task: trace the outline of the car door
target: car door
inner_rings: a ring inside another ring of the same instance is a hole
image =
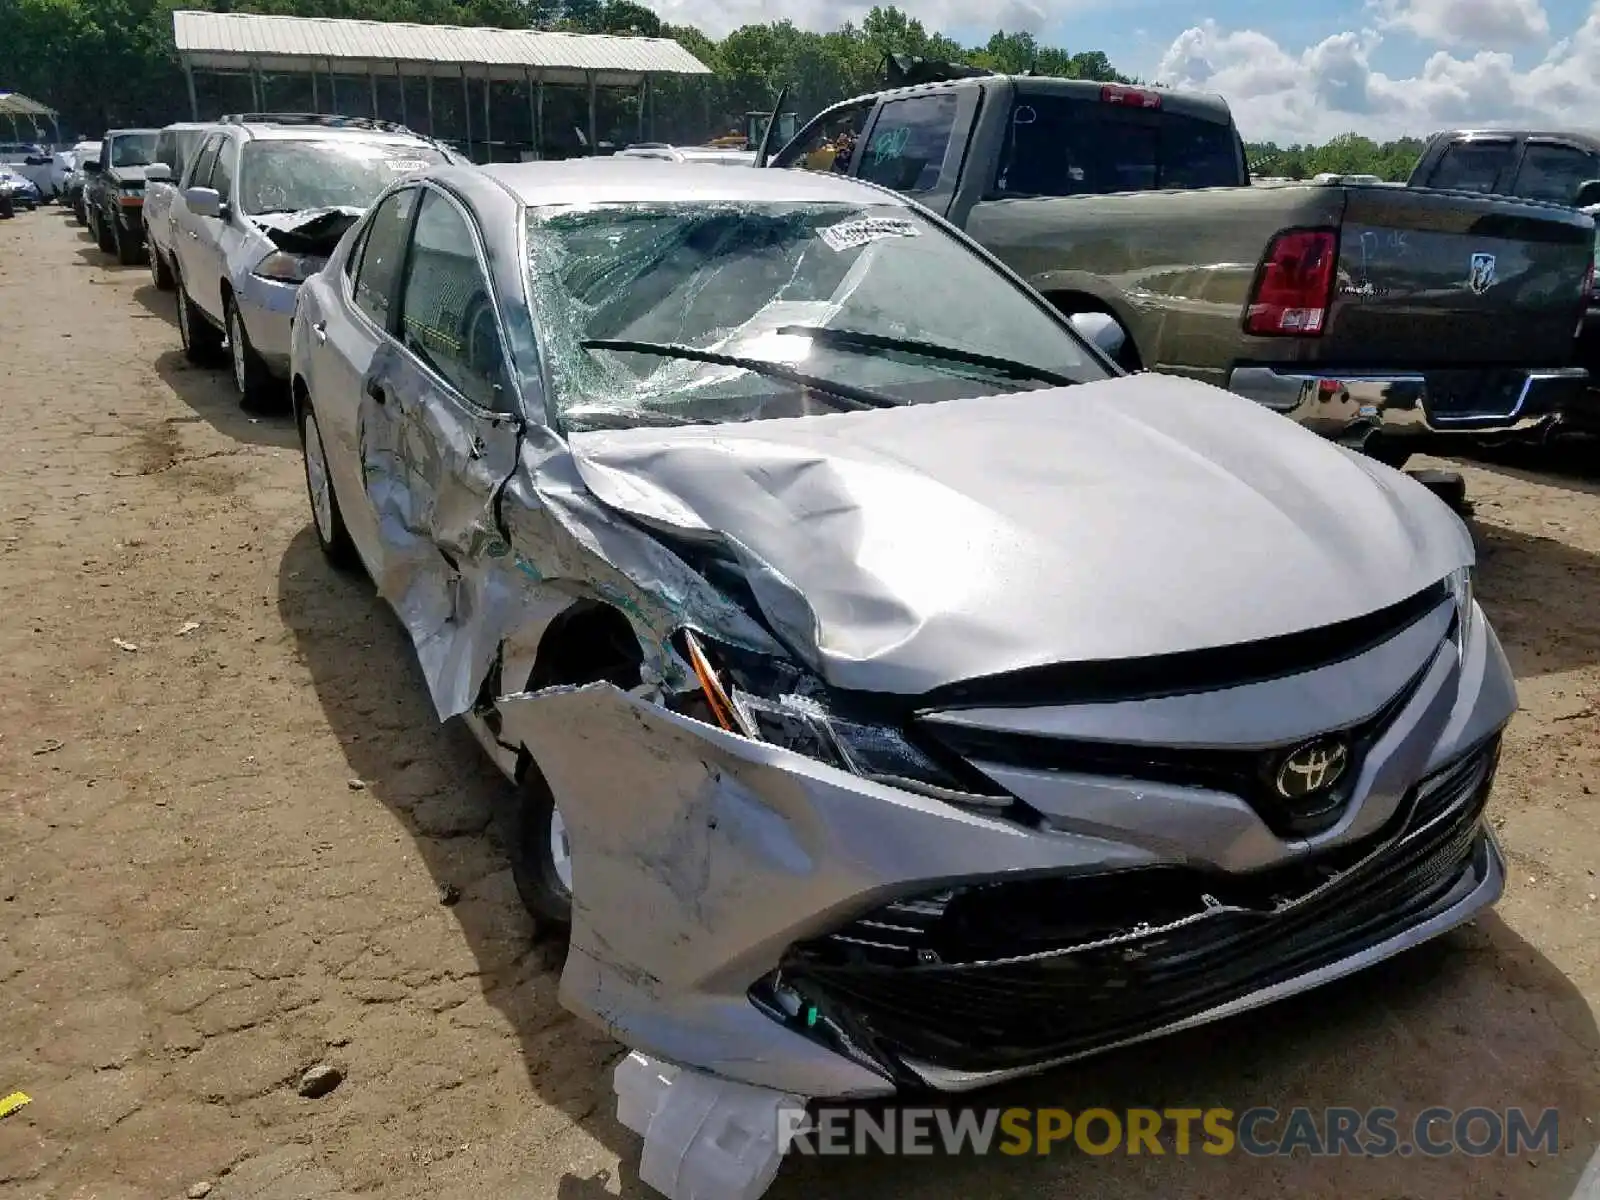
[[[497,497],[516,467],[521,428],[519,408],[505,352],[504,328],[487,269],[483,238],[466,206],[440,188],[426,184],[411,229],[400,281],[397,322],[372,357],[359,395],[358,451],[379,549],[372,562],[380,591],[393,605],[414,641],[437,711],[446,716],[471,706],[486,662],[481,639],[517,594],[504,586],[509,545],[497,518]]]
[[[196,268],[187,277],[191,297],[204,312],[220,325],[223,321],[222,282],[225,277],[227,250],[242,236],[238,228],[239,218],[232,208],[238,141],[224,134],[220,140],[208,185],[218,192],[222,205],[221,215],[214,217],[193,215],[195,232],[192,249]]]
[[[364,387],[376,353],[398,325],[397,302],[401,267],[420,195],[419,187],[408,185],[383,198],[363,224],[337,277],[318,276],[305,285],[310,294],[302,298],[300,310],[310,320],[308,385],[315,406],[330,471],[350,535],[365,562],[375,567],[382,560],[375,511],[365,494],[366,484],[360,454],[359,425]]]
[[[192,187],[209,187],[211,176],[222,140],[222,134],[213,134],[206,139],[186,176],[180,180],[180,192],[174,199],[169,219],[169,241],[178,259],[185,290],[190,292],[192,280],[197,280],[201,263],[197,250],[200,234],[200,219],[190,210],[182,191]]]

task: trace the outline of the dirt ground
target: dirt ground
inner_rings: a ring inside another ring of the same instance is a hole
[[[638,1141],[615,1122],[609,1070],[622,1050],[561,1011],[548,952],[535,945],[488,821],[499,785],[462,729],[437,725],[403,633],[366,585],[330,575],[316,551],[290,422],[243,416],[223,374],[190,368],[180,355],[171,296],[156,292],[145,269],[114,266],[62,212],[48,210],[0,223],[0,1025],[0,1095],[21,1088],[34,1102],[0,1123],[0,1196],[171,1198],[206,1180],[219,1200],[295,1200],[352,1195],[590,1200],[654,1195],[636,1180]],[[1522,691],[1492,811],[1514,870],[1498,913],[1395,962],[1301,1000],[1000,1091],[994,1103],[1123,1107],[1351,1105],[1560,1108],[1562,1152],[1553,1157],[1348,1160],[1083,1156],[789,1162],[770,1196],[943,1200],[973,1197],[1570,1197],[1600,1139],[1597,936],[1600,906],[1600,456],[1600,447],[1574,447],[1558,460],[1465,464],[1481,555],[1479,592],[1516,669]],[[299,1072],[324,1060],[345,1070],[344,1084],[320,1100],[297,1094]]]

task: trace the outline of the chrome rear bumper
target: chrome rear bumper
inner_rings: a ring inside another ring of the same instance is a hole
[[[1293,419],[1325,437],[1356,444],[1373,432],[1399,437],[1447,433],[1487,434],[1529,431],[1558,421],[1567,410],[1584,405],[1589,373],[1579,367],[1471,372],[1317,372],[1271,367],[1239,367],[1230,372],[1229,389]],[[1447,393],[1448,383],[1468,381],[1467,397]]]

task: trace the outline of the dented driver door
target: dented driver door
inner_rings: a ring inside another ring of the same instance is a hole
[[[375,573],[379,589],[412,635],[439,717],[455,716],[471,707],[494,646],[479,645],[498,624],[494,614],[514,598],[507,580],[508,544],[497,518],[497,497],[517,465],[521,425],[505,360],[500,318],[488,283],[480,237],[465,209],[444,193],[428,186],[412,227],[398,292],[395,336],[383,340],[362,381],[357,437],[365,491],[376,525]]]

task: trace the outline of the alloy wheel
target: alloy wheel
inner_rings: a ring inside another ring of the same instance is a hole
[[[230,306],[228,314],[228,338],[232,363],[234,381],[238,392],[242,397],[247,392],[247,376],[246,347],[242,322],[236,306]]]
[[[315,415],[308,409],[305,416],[304,443],[305,470],[314,518],[318,532],[325,544],[333,541],[334,535],[331,486],[324,449]]]

